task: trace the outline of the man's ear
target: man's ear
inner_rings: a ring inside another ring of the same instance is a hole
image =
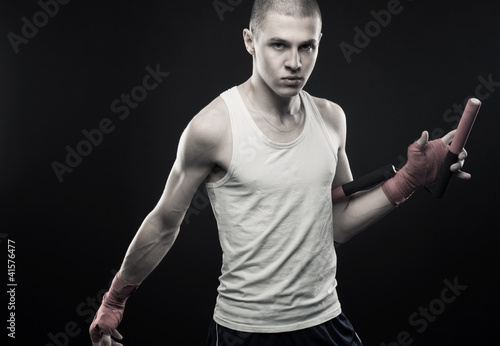
[[[324,34],[320,33],[318,39],[318,46],[321,41],[321,39],[323,35]]]
[[[249,54],[253,56],[255,53],[254,40],[254,36],[251,30],[247,29],[244,29],[243,32],[243,36],[246,49],[249,53]]]

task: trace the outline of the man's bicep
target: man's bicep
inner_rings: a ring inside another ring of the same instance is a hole
[[[168,228],[175,228],[179,227],[190,204],[194,194],[199,186],[207,176],[199,173],[202,171],[195,172],[190,169],[181,168],[177,161],[173,167],[168,179],[162,195],[158,203],[152,213],[159,217],[164,226]]]
[[[169,228],[176,228],[180,225],[195,193],[200,185],[212,171],[213,166],[210,149],[204,144],[199,142],[196,134],[190,133],[190,129],[186,129],[181,138],[178,149],[177,156],[172,168],[162,195],[153,213],[160,217],[163,224]]]

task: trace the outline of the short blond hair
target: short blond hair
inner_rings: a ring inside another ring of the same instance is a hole
[[[311,17],[318,16],[321,22],[322,19],[320,9],[316,0],[255,0],[252,8],[250,20],[250,29],[256,37],[260,33],[265,17],[268,12],[273,12],[284,15],[299,17]]]

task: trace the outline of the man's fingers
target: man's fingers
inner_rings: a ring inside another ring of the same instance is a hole
[[[122,346],[124,345],[112,339],[111,336],[107,335],[103,335],[102,341],[100,342],[92,342],[92,346]],[[117,340],[121,340],[124,338],[123,337],[117,330],[113,330],[112,333],[113,337],[119,339]]]
[[[458,159],[461,160],[465,160],[467,158],[468,154],[466,150],[464,149],[461,150],[463,151],[459,154]]]
[[[457,177],[457,178],[466,180],[471,179],[471,174],[470,174],[466,172],[464,172],[460,170],[458,170],[458,171],[453,174]]]
[[[450,166],[450,170],[453,172],[457,172],[463,167],[464,163],[463,161],[458,161],[457,163],[453,164]]]
[[[453,174],[458,178],[467,180],[471,178],[471,176],[469,173],[461,171],[460,169],[463,168],[466,159],[468,155],[467,151],[464,148],[458,156],[458,160],[460,160],[454,164],[450,166],[450,170],[455,173]]]
[[[453,130],[451,131],[441,138],[441,139],[445,145],[446,145],[450,144],[454,137],[456,133],[456,130]]]
[[[112,346],[112,340],[110,336],[108,335],[104,335],[102,341],[102,346]]]
[[[122,340],[123,338],[123,336],[119,333],[117,329],[115,329],[112,331],[112,335],[114,339],[115,338],[119,340]]]
[[[92,346],[123,346],[122,344],[118,342],[113,339],[114,338],[118,340],[122,340],[123,336],[119,333],[117,329],[115,329],[111,330],[111,336],[106,334],[103,334],[102,329],[98,326],[100,325],[96,325],[92,330],[91,328],[91,336],[93,340],[97,340],[98,339],[102,336],[102,340],[98,342],[96,342],[92,341]]]
[[[417,145],[420,147],[424,147],[426,143],[427,144],[429,137],[429,135],[427,131],[423,131],[420,138],[417,141]]]

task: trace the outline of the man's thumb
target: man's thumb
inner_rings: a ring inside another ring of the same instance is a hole
[[[428,143],[429,135],[427,131],[423,131],[420,138],[417,141],[417,145],[421,148],[425,146]]]

